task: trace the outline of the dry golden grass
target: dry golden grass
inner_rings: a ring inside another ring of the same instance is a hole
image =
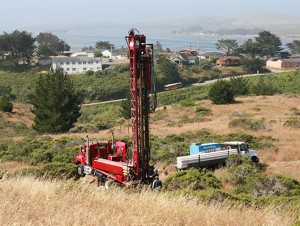
[[[0,206],[1,210],[0,215],[0,219],[1,225],[210,225],[281,225],[290,225],[297,218],[292,212],[284,212],[278,207],[270,207],[262,209],[256,209],[242,206],[232,207],[220,204],[205,204],[194,198],[181,197],[171,198],[161,193],[156,193],[144,191],[140,193],[135,193],[131,191],[118,189],[106,190],[102,187],[97,188],[90,185],[71,182],[54,182],[37,180],[32,178],[17,178],[13,179],[0,180]]]
[[[177,134],[189,131],[194,131],[205,128],[209,130],[213,133],[222,134],[226,134],[236,132],[245,132],[257,136],[271,136],[279,140],[274,143],[278,149],[277,151],[271,151],[257,150],[262,162],[270,165],[269,172],[276,172],[300,179],[299,171],[300,159],[300,129],[293,129],[282,126],[289,117],[295,116],[295,111],[291,110],[296,108],[300,112],[300,95],[277,95],[275,96],[253,96],[236,98],[237,103],[228,105],[214,105],[208,100],[196,102],[196,106],[203,106],[212,110],[213,115],[208,116],[210,121],[187,123],[180,126],[170,126],[170,122],[177,122],[185,115],[192,119],[196,116],[195,111],[195,107],[182,107],[178,105],[167,106],[166,110],[162,107],[157,111],[163,111],[166,117],[160,120],[151,123],[150,128],[152,134],[164,137],[169,134]],[[247,131],[237,128],[229,128],[228,125],[232,118],[232,114],[237,112],[244,112],[249,114],[255,119],[266,118],[269,123],[267,129],[262,131]],[[14,109],[15,113],[10,115],[9,120],[20,120],[28,125],[31,125],[33,116],[30,112],[30,106],[19,104],[15,104]],[[114,127],[116,137],[128,136],[132,135],[130,130],[125,125]],[[111,139],[111,130],[107,130],[97,133],[89,134],[90,138],[103,138]],[[87,133],[79,133],[75,134],[69,133],[70,134],[53,135],[54,138],[59,138],[66,135],[70,136],[85,137]],[[295,163],[290,167],[289,162]]]
[[[32,106],[27,104],[18,103],[14,102],[13,105],[13,112],[11,113],[5,113],[0,111],[0,116],[4,117],[7,120],[13,122],[21,122],[25,124],[25,125],[29,127],[32,126],[34,117],[34,114],[31,112]]]

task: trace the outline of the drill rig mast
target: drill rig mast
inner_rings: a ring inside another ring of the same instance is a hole
[[[154,92],[154,102],[150,104],[150,94],[155,91],[153,72],[153,44],[147,44],[145,35],[137,34],[135,29],[131,29],[126,39],[129,51],[130,67],[130,93],[132,133],[132,153],[133,171],[136,176],[137,174],[137,179],[141,179],[146,178],[149,174],[150,147],[149,140],[149,116],[150,112],[155,110],[156,106],[156,95]]]
[[[152,180],[153,168],[149,166],[150,155],[149,126],[149,118],[150,112],[154,111],[156,107],[156,98],[153,73],[153,44],[147,44],[145,35],[139,34],[136,29],[131,29],[125,38],[128,46],[130,63],[130,102],[131,112],[132,134],[132,144],[131,159],[127,159],[128,148],[126,143],[119,141],[104,141],[90,142],[89,139],[79,151],[76,157],[76,162],[79,175],[91,174],[98,177],[98,181],[105,182],[112,181],[120,183],[127,187],[133,186],[137,183],[150,183]],[[153,99],[152,103],[149,99]]]

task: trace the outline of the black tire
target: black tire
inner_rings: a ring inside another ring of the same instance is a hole
[[[84,170],[84,166],[81,164],[80,163],[77,167],[77,172],[79,176],[83,177],[85,175]]]

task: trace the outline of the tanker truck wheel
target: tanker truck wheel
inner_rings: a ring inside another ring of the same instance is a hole
[[[84,166],[81,164],[80,163],[77,167],[77,171],[78,175],[82,177],[85,176],[84,170]]]

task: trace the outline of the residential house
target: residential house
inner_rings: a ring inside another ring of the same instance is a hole
[[[198,57],[197,55],[197,51],[191,50],[181,50],[177,55],[174,60],[174,62],[181,64],[179,65],[184,64],[195,64],[195,62]]]
[[[105,51],[101,51],[101,52],[104,58],[105,57],[111,58],[112,56],[112,52],[108,50],[103,50]]]
[[[84,51],[79,51],[81,52],[75,52],[70,55],[72,57],[94,57],[94,52],[92,51],[86,51],[88,52]]]
[[[95,72],[98,71],[102,71],[102,58],[98,57],[68,57],[61,56],[57,57],[53,57],[52,64],[52,66],[51,66],[53,70],[62,69],[64,73],[73,74],[77,74],[86,72],[90,70]]]
[[[266,67],[270,68],[279,69],[292,68],[296,68],[300,66],[300,57],[296,58],[282,59],[271,59],[266,62]]]
[[[217,65],[222,66],[236,66],[240,64],[240,59],[241,61],[240,57],[236,56],[230,56],[226,57],[223,57],[219,58],[216,62]]]

